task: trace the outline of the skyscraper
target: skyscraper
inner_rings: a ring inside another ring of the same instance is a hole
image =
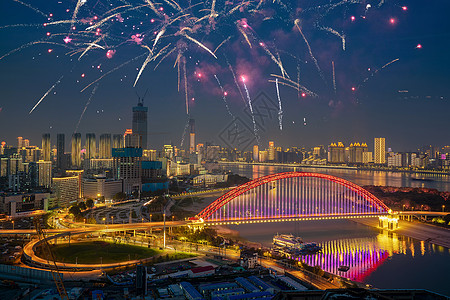
[[[374,141],[374,163],[377,164],[385,164],[386,162],[385,142],[385,138],[375,138]]]
[[[65,145],[65,135],[63,134],[57,134],[57,160],[56,165],[59,170],[63,170],[64,168],[64,163]]]
[[[37,162],[38,180],[38,186],[42,186],[47,188],[51,188],[52,176],[52,168],[51,161],[42,161],[42,160]]]
[[[258,162],[259,160],[259,147],[258,145],[254,145],[253,148],[253,160],[254,162]]]
[[[124,146],[124,138],[122,134],[114,134],[112,140],[112,148],[123,148]]]
[[[111,134],[104,134],[100,135],[99,155],[99,158],[103,158],[107,159],[111,158]]]
[[[79,133],[73,133],[72,137],[71,146],[71,164],[72,168],[80,168],[81,166],[81,134]]]
[[[86,136],[85,149],[86,147],[86,154],[85,158],[87,159],[91,159],[96,157],[96,137],[94,133],[87,133]]]
[[[51,161],[51,145],[50,134],[48,133],[44,133],[42,136],[42,157],[44,161]]]
[[[190,119],[189,122],[190,131],[190,135],[189,152],[190,154],[195,152],[195,121],[194,119]]]
[[[132,112],[133,110],[132,123],[132,131],[134,134],[138,134],[141,138],[140,137],[141,144],[141,148],[146,149],[147,149],[147,118],[148,108],[143,106],[143,101],[139,100],[137,106],[133,107]]]
[[[275,161],[275,150],[274,143],[273,141],[269,141],[268,158],[269,161]]]
[[[16,150],[20,151],[23,146],[23,137],[17,137],[17,138],[18,149]]]

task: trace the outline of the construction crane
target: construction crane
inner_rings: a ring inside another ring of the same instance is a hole
[[[40,222],[38,218],[35,218],[34,221],[35,227],[39,240],[43,242],[43,248],[44,255],[50,265],[50,259],[53,264],[54,268],[50,266],[51,273],[56,286],[58,292],[62,300],[68,300],[69,298],[66,290],[60,273],[56,263],[55,259],[45,235]]]

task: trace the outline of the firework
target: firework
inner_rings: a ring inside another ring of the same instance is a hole
[[[283,115],[282,104],[280,96],[278,81],[278,78],[276,78],[276,89],[278,101],[279,107],[278,115],[279,123],[279,127],[281,131],[283,129],[282,122]]]

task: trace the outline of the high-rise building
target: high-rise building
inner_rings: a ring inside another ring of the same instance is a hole
[[[42,157],[44,161],[51,161],[51,147],[50,134],[48,133],[46,133],[42,135]]]
[[[330,144],[328,148],[328,162],[332,163],[336,163],[340,164],[345,163],[345,148],[342,142],[338,142],[338,144],[334,143]]]
[[[386,162],[386,157],[385,142],[385,138],[375,138],[374,141],[374,163],[377,164],[385,164]]]
[[[51,188],[52,178],[52,166],[51,161],[44,161],[42,160],[37,162],[38,180],[38,186],[42,186],[47,188]]]
[[[96,138],[95,133],[87,133],[86,136],[85,146],[86,150],[85,158],[88,159],[92,159],[96,157]]]
[[[366,153],[368,149],[366,143],[359,144],[361,143],[357,142],[355,143],[350,144],[349,149],[349,163],[362,163],[364,162],[363,155],[365,151]]]
[[[79,133],[74,133],[72,134],[71,147],[71,164],[72,168],[80,168],[81,166],[81,134]]]
[[[147,120],[148,108],[143,106],[143,101],[139,101],[137,105],[138,106],[133,107],[132,112],[133,110],[132,123],[132,131],[134,134],[138,134],[141,138],[141,148],[146,149],[147,149]]]
[[[174,147],[171,145],[164,145],[163,148],[163,153],[164,157],[171,159],[173,158],[175,154],[174,153]]]
[[[103,158],[106,159],[111,158],[111,134],[102,134],[100,135],[99,154],[99,158]]]
[[[24,139],[23,142],[23,147],[30,147],[30,143],[29,139]]]
[[[123,184],[123,192],[130,195],[133,191],[137,191],[141,190],[142,182],[142,170],[141,166],[142,160],[142,148],[119,148],[113,150],[112,154],[114,163],[113,172],[114,170],[114,177],[118,180],[122,180]]]
[[[372,163],[373,161],[373,153],[371,152],[364,152],[363,155],[363,163],[365,164]]]
[[[23,146],[23,137],[17,137],[17,143],[18,147],[17,145],[17,150],[20,151],[20,150]]]
[[[124,147],[127,148],[142,148],[142,144],[141,146],[142,140],[142,136],[138,134],[134,133],[133,133],[131,129],[127,129],[123,137],[124,143]]]
[[[274,143],[273,141],[269,141],[268,158],[269,161],[275,161],[275,150]]]
[[[124,136],[121,134],[113,134],[112,141],[112,148],[123,148],[124,146]]]
[[[253,148],[253,160],[254,162],[258,162],[259,160],[259,147],[258,145],[254,145]]]
[[[190,133],[189,152],[189,154],[194,153],[195,151],[195,121],[194,119],[190,119],[189,121]]]
[[[57,161],[56,163],[57,169],[62,170],[65,168],[64,163],[65,145],[65,135],[63,134],[57,134]]]

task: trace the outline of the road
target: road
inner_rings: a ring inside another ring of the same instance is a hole
[[[395,233],[413,238],[419,240],[429,242],[443,247],[450,248],[450,229],[445,228],[427,224],[416,222],[410,222],[402,220],[399,220],[399,228],[394,231]],[[373,227],[378,227],[378,220],[370,219],[354,219],[354,221],[363,224]]]

